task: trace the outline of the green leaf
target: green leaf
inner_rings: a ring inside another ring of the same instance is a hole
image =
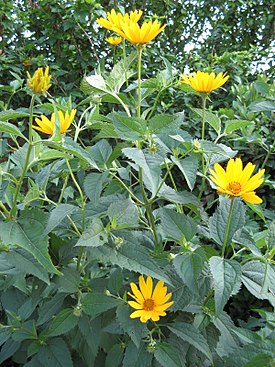
[[[275,272],[270,264],[266,264],[258,260],[252,260],[242,265],[242,281],[246,288],[256,297],[260,299],[268,299],[275,308],[275,295],[274,297],[275,289]]]
[[[179,242],[183,240],[190,241],[197,232],[197,223],[190,217],[182,213],[179,213],[172,209],[161,208],[159,213],[161,220],[161,225],[165,238],[175,240]]]
[[[62,274],[57,270],[53,264],[48,252],[48,238],[42,235],[46,224],[47,217],[40,211],[35,209],[30,212],[24,212],[18,222],[0,222],[0,238],[4,244],[17,246],[22,248],[29,253],[41,264],[43,268],[50,272],[60,275]]]
[[[127,347],[125,353],[125,355],[123,361],[123,367],[151,367],[151,362],[153,355],[147,351],[146,344],[142,343],[138,349],[133,342],[130,342]]]
[[[0,121],[0,132],[8,133],[14,135],[19,136],[24,139],[27,140],[26,138],[17,127],[10,123],[6,122]],[[1,117],[0,115],[0,119],[1,121]],[[1,112],[0,114],[1,116]]]
[[[261,206],[256,204],[253,204],[246,202],[246,204],[253,212],[257,214],[260,219],[262,219],[266,224],[266,220]]]
[[[43,367],[73,367],[73,364],[69,349],[63,339],[59,338],[53,338],[49,340],[48,339],[46,346],[43,346],[38,353],[38,357],[40,362]]]
[[[120,344],[114,344],[112,348],[109,350],[106,358],[105,367],[120,367],[123,357],[124,353],[123,346]]]
[[[0,114],[0,121],[6,121],[11,119],[12,120],[25,117],[29,117],[29,112],[17,111],[12,110],[9,110],[5,111],[1,111]],[[10,123],[9,125],[11,125]]]
[[[194,195],[189,192],[185,191],[177,192],[166,184],[163,184],[163,185],[159,191],[158,194],[159,197],[164,198],[169,201],[173,203],[176,203],[184,205],[188,207],[190,207],[194,210],[198,207],[202,206],[198,198]]]
[[[140,118],[132,117],[130,117],[124,114],[116,112],[111,113],[107,116],[110,117],[117,133],[119,137],[123,140],[131,141],[135,140],[142,139],[146,129],[146,121]]]
[[[68,215],[70,215],[80,208],[70,204],[60,204],[54,208],[50,214],[47,225],[44,231],[44,235],[46,235],[49,233],[61,223],[67,216]]]
[[[158,343],[155,352],[154,350],[154,355],[157,361],[164,367],[183,367],[184,365],[181,356],[178,352],[178,349],[174,346],[167,343],[161,342],[159,343]]]
[[[37,320],[37,326],[43,325],[46,322],[51,319],[51,317],[55,315],[60,309],[61,308],[64,301],[64,299],[66,295],[63,293],[58,293],[53,296],[51,300],[44,302],[42,306],[39,307],[38,312],[39,316]]]
[[[47,337],[59,336],[60,335],[65,334],[68,332],[77,325],[79,319],[73,313],[73,309],[71,308],[65,308],[58,313],[50,323],[47,330],[43,331],[43,335]]]
[[[108,237],[104,226],[102,222],[98,217],[94,217],[92,221],[88,226],[88,227],[82,234],[75,246],[92,247],[96,247],[101,246],[108,242]]]
[[[117,319],[123,331],[128,334],[138,349],[143,338],[145,338],[147,334],[147,329],[145,325],[146,324],[141,323],[139,319],[132,319],[130,318],[130,314],[135,310],[131,309],[131,311],[129,306],[125,304],[122,304],[117,307],[116,313]]]
[[[1,326],[0,331],[0,346],[1,346],[9,339],[11,335],[9,329],[7,328],[2,328]]]
[[[210,269],[214,280],[215,300],[215,315],[219,314],[223,309],[229,298],[231,296],[237,293],[241,286],[241,267],[239,263],[233,260],[228,260],[217,256],[210,257]]]
[[[79,272],[74,268],[70,267],[66,267],[68,268],[63,268],[61,269],[63,274],[63,276],[56,277],[55,280],[56,285],[59,292],[63,292],[71,294],[75,293],[79,291],[79,286],[81,279]]]
[[[120,305],[122,301],[106,295],[102,293],[94,292],[93,292],[84,296],[82,302],[82,309],[85,313],[93,318],[95,318],[102,313]]]
[[[181,278],[188,288],[193,292],[198,293],[199,289],[198,288],[198,279],[202,271],[204,265],[205,257],[205,253],[202,248],[197,248],[194,252],[187,251],[180,255],[179,255],[174,259],[173,264],[175,268],[177,273]]]
[[[167,126],[169,129],[169,126],[174,124],[175,122],[175,117],[174,115],[162,114],[158,114],[160,115],[155,115],[150,119],[148,123],[148,127],[151,133],[157,133],[161,131],[163,129],[167,129]]]
[[[144,152],[140,149],[136,148],[125,148],[121,150],[128,158],[133,160],[138,166],[142,168],[143,178],[144,182],[146,186],[151,192],[153,197],[157,191],[159,185],[161,180],[161,170],[160,165],[163,161],[163,157],[162,157],[156,153],[155,154],[151,153]]]
[[[70,159],[71,157],[70,155],[64,152],[53,149],[45,149],[44,151],[39,154],[39,160],[44,161],[48,160],[61,159]]]
[[[1,348],[0,359],[0,365],[6,360],[10,357],[14,355],[16,351],[20,348],[21,342],[15,341],[10,338],[3,344]]]
[[[219,135],[220,132],[221,130],[221,121],[219,117],[212,113],[208,111],[204,111],[205,121],[209,123]],[[203,109],[193,108],[191,109],[196,113],[202,118],[203,118]]]
[[[271,101],[264,101],[256,103],[251,103],[248,107],[250,111],[255,112],[271,111],[275,111],[275,103]]]
[[[112,152],[112,147],[108,142],[107,140],[103,139],[97,142],[97,143],[89,148],[89,151],[91,154],[96,163],[103,165],[107,163],[110,156],[111,156]],[[110,136],[115,138],[116,137],[117,137],[115,133],[115,136],[113,135]],[[110,125],[109,123],[108,127]]]
[[[231,201],[231,199],[223,197],[219,197],[220,204],[217,209],[213,216],[209,220],[209,226],[210,234],[211,238],[215,240],[220,246],[223,246],[224,239],[225,237],[228,219]],[[226,245],[230,245],[233,237],[236,231],[244,226],[245,220],[245,212],[246,210],[244,205],[238,197],[234,199],[232,216],[229,228],[229,232]]]
[[[109,75],[106,79],[108,84],[112,89],[118,93],[125,82],[131,78],[136,72],[136,71],[129,68],[133,64],[137,57],[137,52],[133,52],[125,58],[123,58],[115,64],[112,70]]]
[[[171,160],[173,161],[183,174],[190,189],[192,191],[194,187],[196,179],[196,176],[198,168],[198,158],[195,156],[190,156],[180,160],[172,156],[171,155]]]
[[[129,242],[124,240],[124,242],[120,248],[118,249],[108,245],[101,246],[92,250],[93,258],[103,262],[109,262],[113,265],[117,265],[122,268],[145,275],[149,275],[154,278],[158,279],[170,284],[170,279],[165,275],[164,271],[160,267],[158,263],[154,260],[152,254],[148,248],[139,243],[133,242]]]
[[[116,226],[115,228],[133,227],[137,227],[139,223],[139,214],[137,208],[130,199],[126,199],[119,202],[112,203],[109,207],[107,213],[108,217],[111,222],[115,219]]]
[[[244,367],[268,367],[272,366],[272,362],[274,362],[274,360],[272,356],[262,353],[260,353],[253,357],[252,357],[248,363],[246,363]]]
[[[87,175],[84,181],[84,190],[89,199],[95,204],[96,206],[98,202],[103,188],[103,185],[108,175],[107,171],[103,173],[91,173]]]
[[[251,124],[251,121],[246,120],[242,120],[235,119],[231,120],[226,120],[225,123],[225,128],[224,132],[226,133],[230,133],[241,128],[244,128],[250,124]]]
[[[13,249],[13,250],[6,253],[6,257],[7,261],[18,269],[26,274],[30,274],[34,275],[38,278],[45,282],[45,283],[50,284],[47,271],[42,267],[32,255],[32,254],[23,250],[19,249]]]
[[[212,355],[209,347],[206,340],[200,332],[192,325],[187,323],[181,322],[177,322],[177,323],[172,326],[174,327],[168,326],[168,327],[171,331],[184,341],[188,342],[191,345],[201,352],[213,363],[212,360]]]

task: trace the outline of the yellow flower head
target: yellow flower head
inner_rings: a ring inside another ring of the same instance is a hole
[[[51,86],[50,81],[51,77],[49,74],[49,67],[47,66],[44,73],[42,68],[38,68],[35,72],[32,78],[28,71],[27,73],[28,79],[27,84],[34,93],[43,93],[47,91]]]
[[[139,276],[139,289],[135,283],[130,283],[131,289],[134,294],[128,293],[135,301],[128,301],[128,303],[132,308],[137,309],[130,316],[130,318],[140,318],[141,323],[146,323],[150,319],[157,322],[160,318],[160,316],[164,316],[167,314],[164,311],[174,303],[174,301],[166,302],[170,299],[172,294],[170,293],[167,294],[167,287],[165,287],[163,281],[159,281],[153,291],[153,283],[152,278],[148,275],[146,282],[143,276]]]
[[[122,38],[120,37],[109,37],[104,40],[106,41],[110,44],[114,46],[118,45],[122,42]]]
[[[35,119],[36,123],[40,126],[36,126],[34,125],[32,126],[33,128],[42,132],[46,134],[52,135],[54,134],[55,118],[55,113],[52,113],[50,121],[45,115],[41,115],[40,118],[41,119],[37,118]],[[58,111],[59,120],[60,124],[60,133],[62,134],[66,132],[70,126],[73,120],[76,113],[76,109],[73,109],[70,114],[67,110],[65,114],[61,111]]]
[[[144,22],[141,27],[137,23],[130,20],[129,22],[121,22],[121,29],[115,28],[112,30],[117,33],[121,36],[126,39],[133,44],[144,44],[148,43],[154,39],[157,35],[163,31],[166,25],[161,26],[161,24],[156,19],[154,22],[150,21]]]
[[[182,75],[181,78],[180,82],[186,84],[190,85],[192,88],[198,92],[205,92],[207,93],[219,88],[220,87],[228,80],[229,76],[224,73],[220,73],[216,76],[214,72],[210,73],[199,71],[198,71],[188,75]]]
[[[252,174],[256,166],[249,162],[243,170],[243,164],[240,158],[234,159],[230,159],[227,164],[226,170],[223,169],[219,163],[215,163],[214,170],[209,169],[211,174],[210,178],[217,186],[217,191],[220,193],[224,193],[229,195],[232,197],[241,197],[249,203],[256,204],[260,204],[263,200],[255,194],[254,190],[257,188],[263,183],[264,179],[262,176],[266,170],[262,169],[258,173],[251,177]]]
[[[125,16],[118,12],[118,13],[113,9],[112,8],[111,12],[107,12],[107,19],[103,18],[100,18],[96,19],[96,22],[103,27],[107,29],[112,30],[115,28],[121,30],[121,22],[129,23],[130,21],[137,22],[138,22],[141,17],[143,12],[140,10],[131,11],[130,14],[126,13]]]

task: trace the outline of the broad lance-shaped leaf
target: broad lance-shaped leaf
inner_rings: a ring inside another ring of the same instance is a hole
[[[230,296],[231,296],[237,293],[241,285],[241,267],[239,263],[233,260],[228,260],[217,256],[210,257],[210,269],[214,280],[215,300],[215,311],[216,315],[222,311],[224,306],[228,300]]]
[[[55,267],[52,262],[48,252],[48,245],[49,245],[47,236],[42,235],[46,224],[47,218],[40,210],[33,210],[30,212],[24,213],[18,222],[0,222],[0,238],[4,244],[17,246],[22,248],[29,253],[49,272],[61,275],[61,273]]]
[[[170,344],[162,342],[157,344],[156,349],[154,353],[154,355],[157,361],[164,367],[178,367],[185,366],[184,362],[182,360],[181,356],[178,352],[178,349],[174,346]]]
[[[131,227],[137,227],[139,222],[139,216],[137,207],[136,207],[130,199],[126,199],[118,202],[112,203],[109,207],[107,211],[107,214],[110,220],[111,221],[115,220],[116,224],[116,228]]]
[[[197,230],[197,223],[190,217],[182,213],[178,213],[174,210],[166,208],[162,208],[159,212],[161,220],[161,226],[163,230],[165,238],[170,239],[168,238],[178,241],[180,241],[184,239],[188,241],[196,234]]]
[[[163,281],[168,284],[172,284],[169,278],[160,267],[158,263],[154,259],[149,249],[145,246],[135,243],[125,241],[119,249],[116,249],[110,245],[106,245],[92,249],[92,254],[93,258],[105,263],[109,262],[113,265],[117,265],[122,268],[152,277]]]
[[[251,124],[251,121],[246,120],[242,120],[232,119],[234,120],[229,120],[225,121],[225,133],[230,133],[241,128],[243,128]]]
[[[123,302],[119,299],[116,299],[112,297],[106,295],[102,293],[95,292],[91,292],[83,297],[82,304],[82,308],[85,313],[93,318],[95,318],[102,313],[111,309],[121,304]]]
[[[216,241],[220,246],[223,246],[224,239],[225,237],[228,220],[229,212],[231,201],[231,199],[223,197],[219,197],[220,203],[217,209],[213,216],[209,219],[209,223],[210,237]],[[239,198],[235,198],[234,200],[232,216],[229,229],[229,232],[227,240],[227,246],[231,244],[232,239],[236,231],[244,226],[245,220],[245,212],[246,210],[244,205]]]
[[[197,248],[194,252],[189,251],[177,256],[174,260],[173,263],[177,273],[181,278],[188,288],[193,292],[198,293],[199,289],[198,288],[198,280],[199,276],[202,271],[204,265],[205,257],[205,251],[201,248]]]
[[[196,177],[198,166],[198,160],[196,156],[190,156],[180,160],[172,156],[171,158],[172,160],[180,170],[183,174],[185,178],[189,188],[192,191],[194,187],[196,179]]]
[[[161,170],[160,165],[163,161],[163,157],[162,157],[156,153],[155,154],[151,153],[144,152],[140,149],[136,148],[124,148],[122,151],[126,156],[134,162],[140,167],[142,168],[143,178],[144,182],[146,186],[151,192],[153,197],[157,191],[159,185],[161,180]]]
[[[73,367],[73,364],[70,352],[64,340],[60,338],[50,338],[44,346],[39,350],[38,354],[38,358],[41,366],[46,367]]]
[[[146,123],[144,119],[134,117],[130,117],[125,114],[120,113],[116,112],[113,112],[107,116],[111,118],[111,119],[117,133],[119,137],[123,140],[131,141],[136,140],[143,138],[146,128]]]
[[[69,215],[78,210],[78,207],[70,204],[59,204],[58,206],[53,209],[51,213],[46,227],[44,231],[44,236],[51,232],[54,228],[55,228]]]
[[[206,340],[202,334],[192,325],[187,323],[182,322],[178,322],[172,326],[168,327],[171,331],[184,341],[187,342],[201,352],[212,362],[212,355],[209,347]]]
[[[76,326],[79,320],[79,318],[73,314],[73,308],[65,308],[58,313],[49,324],[48,329],[43,331],[43,336],[49,337],[58,336],[66,333]]]
[[[103,185],[108,175],[108,171],[104,171],[106,172],[100,173],[94,172],[87,175],[84,181],[84,190],[89,199],[93,202],[94,205],[97,205],[98,202],[103,188]]]
[[[87,229],[83,232],[81,236],[77,242],[75,246],[92,247],[96,247],[101,246],[108,242],[108,238],[107,233],[103,224],[100,218],[96,217],[94,217],[92,221],[89,225]]]
[[[214,129],[217,133],[219,133],[221,129],[221,121],[219,117],[212,113],[208,111],[204,111],[205,121],[209,123]],[[198,114],[202,119],[203,116],[203,110],[201,109],[195,108],[191,109]]]
[[[19,136],[24,139],[27,140],[26,138],[17,127],[10,123],[2,121],[0,121],[0,132],[2,132],[14,135]]]
[[[148,367],[152,365],[151,363],[152,357],[153,359],[153,354],[148,352],[147,349],[147,344],[143,342],[139,347],[138,349],[132,341],[127,345],[123,361],[123,367],[139,367],[144,366]]]

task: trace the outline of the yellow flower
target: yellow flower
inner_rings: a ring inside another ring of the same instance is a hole
[[[163,31],[166,25],[161,26],[161,24],[156,19],[154,22],[150,21],[144,22],[141,27],[137,23],[130,20],[129,22],[121,22],[121,29],[115,28],[112,30],[117,33],[121,36],[126,39],[133,44],[145,44],[153,40],[157,35]]]
[[[106,41],[110,44],[114,46],[118,45],[122,42],[122,38],[120,37],[109,37],[104,40]]]
[[[198,92],[205,92],[207,93],[219,88],[220,87],[228,80],[229,76],[224,73],[220,73],[216,76],[214,72],[210,73],[199,71],[197,71],[190,75],[182,75],[181,78],[180,82],[186,84],[190,85],[192,88]]]
[[[103,27],[107,29],[112,30],[115,28],[121,30],[121,22],[129,23],[130,21],[137,22],[138,22],[141,17],[143,12],[140,10],[131,11],[130,14],[126,13],[125,16],[118,12],[118,13],[113,9],[112,8],[111,12],[107,12],[107,19],[103,18],[100,18],[96,19],[96,22]]]
[[[33,128],[42,132],[46,134],[52,135],[54,134],[55,118],[55,113],[52,113],[50,121],[45,115],[41,115],[40,118],[41,119],[37,118],[35,119],[36,123],[40,126],[37,126],[33,125]],[[66,132],[70,126],[73,120],[76,113],[76,109],[73,109],[70,114],[67,110],[65,114],[61,111],[58,111],[59,120],[60,124],[60,133],[62,134]]]
[[[49,74],[49,67],[47,66],[44,73],[42,68],[38,68],[35,72],[32,78],[28,71],[27,73],[28,79],[27,84],[34,93],[43,93],[48,90],[51,86],[50,81],[51,77]]]
[[[160,318],[160,316],[164,316],[167,314],[164,311],[174,303],[174,301],[166,302],[170,299],[172,294],[170,293],[167,294],[167,287],[165,287],[163,281],[159,281],[153,291],[153,283],[152,278],[148,275],[146,282],[143,276],[139,276],[139,290],[135,283],[130,283],[131,289],[134,294],[128,293],[135,301],[128,301],[128,303],[132,308],[137,309],[130,316],[130,318],[140,318],[140,322],[146,323],[150,319],[157,322]]]
[[[220,193],[224,193],[229,195],[232,197],[241,197],[249,203],[256,204],[260,204],[263,200],[255,194],[254,190],[257,188],[263,183],[264,179],[261,178],[265,171],[264,169],[260,170],[258,173],[251,177],[252,174],[256,166],[249,162],[243,170],[243,164],[240,158],[234,159],[230,159],[227,164],[226,171],[222,168],[220,164],[215,163],[214,170],[209,169],[211,174],[210,178],[217,186],[217,191]]]

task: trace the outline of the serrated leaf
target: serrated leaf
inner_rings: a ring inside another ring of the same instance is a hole
[[[0,359],[0,364],[6,360],[10,357],[14,355],[16,351],[20,348],[21,342],[15,341],[10,338],[3,344],[1,348]]]
[[[239,263],[233,260],[228,260],[217,256],[210,257],[210,268],[214,281],[214,285],[215,295],[214,293],[215,301],[215,315],[219,314],[223,309],[230,296],[236,294],[241,286],[241,267]]]
[[[120,305],[122,301],[106,295],[102,293],[94,292],[93,292],[83,297],[82,304],[82,309],[85,313],[93,318],[95,318],[102,313]]]
[[[170,284],[170,280],[159,266],[159,264],[153,259],[152,254],[148,248],[140,244],[126,241],[122,245],[118,250],[108,245],[103,246],[98,248],[93,248],[93,258],[103,262],[109,262],[113,265],[117,265],[122,268],[145,275],[149,275],[154,278],[158,279]]]
[[[204,111],[204,113],[205,121],[209,123],[214,129],[218,134],[220,134],[219,133],[221,129],[221,121],[219,117],[212,113],[208,111]],[[191,109],[196,113],[202,118],[203,116],[203,110],[201,109],[195,108]]]
[[[24,139],[27,140],[26,138],[17,127],[10,123],[2,121],[0,121],[0,132],[8,133],[14,135],[19,136]],[[1,112],[0,114],[0,120],[1,118]]]
[[[8,110],[6,111],[1,111],[0,114],[0,121],[6,121],[11,119],[13,119],[11,120],[25,117],[29,117],[29,112],[17,111],[12,110]]]
[[[189,187],[192,192],[193,189],[195,184],[197,171],[198,167],[198,160],[196,156],[190,156],[180,160],[172,156],[171,159],[173,161],[183,174]]]
[[[170,239],[168,238],[178,241],[187,240],[185,241],[190,241],[197,231],[197,223],[190,217],[182,213],[179,213],[172,209],[165,208],[161,208],[159,212],[160,217],[161,221],[161,226],[163,230],[165,238]]]
[[[151,366],[151,362],[153,355],[147,351],[146,344],[142,343],[138,349],[133,342],[130,342],[127,347],[125,353],[125,355],[123,361],[123,367],[149,367]]]
[[[234,119],[232,120],[226,120],[225,123],[225,128],[224,132],[226,133],[230,133],[241,128],[243,128],[251,124],[251,121],[246,120],[242,120]]]
[[[109,207],[107,213],[108,217],[111,222],[114,218],[116,222],[116,228],[131,227],[137,227],[139,222],[139,214],[137,208],[130,199],[126,199],[119,202],[112,203]]]
[[[110,117],[117,133],[119,137],[123,140],[131,141],[135,140],[142,139],[145,132],[146,126],[146,121],[140,118],[132,117],[130,117],[124,114],[116,112],[111,113],[107,116]]]
[[[181,204],[189,207],[189,206],[193,208],[194,209],[201,206],[201,204],[198,198],[194,195],[189,192],[185,191],[177,192],[166,184],[164,184],[161,188],[158,193],[158,196],[164,198],[169,201],[175,203]]]
[[[108,238],[107,233],[104,226],[102,222],[99,217],[94,217],[92,221],[89,225],[87,229],[83,232],[81,236],[77,242],[75,246],[92,247],[96,247],[101,246],[108,242]]]
[[[67,154],[64,152],[52,149],[47,149],[45,150],[39,154],[39,160],[43,160],[42,161],[46,160],[63,159],[68,159],[72,157],[68,154]]]
[[[64,340],[60,338],[53,338],[48,340],[46,345],[42,347],[38,353],[38,357],[40,362],[43,367],[73,367],[73,364],[70,352]]]
[[[43,268],[50,272],[60,275],[62,274],[57,270],[53,264],[48,252],[48,238],[42,235],[46,224],[47,217],[39,210],[32,210],[31,212],[25,213],[23,215],[18,222],[0,222],[0,238],[4,244],[17,246],[22,248],[29,253],[41,264]]]
[[[177,273],[189,289],[193,292],[198,293],[199,289],[198,288],[198,278],[202,271],[204,265],[205,257],[205,253],[202,248],[197,248],[194,252],[187,251],[182,254],[177,256],[173,261],[173,265],[175,268]]]
[[[116,313],[117,319],[120,325],[124,332],[128,334],[136,346],[137,347],[139,347],[142,340],[142,339],[146,337],[147,333],[147,329],[145,325],[146,324],[141,323],[140,320],[130,318],[130,315],[133,311],[128,305],[122,304],[117,307]]]
[[[12,249],[14,250],[7,252],[6,257],[7,261],[18,269],[26,274],[30,274],[34,275],[38,278],[45,282],[46,283],[50,285],[47,271],[40,265],[30,253],[20,249]]]
[[[81,279],[79,272],[74,268],[71,267],[61,268],[63,275],[64,276],[58,277],[57,277],[55,281],[57,288],[59,292],[63,292],[71,294],[76,293],[78,290]]]
[[[271,111],[275,111],[275,103],[271,101],[264,101],[256,103],[251,103],[248,107],[250,111],[254,112]]]
[[[78,207],[70,204],[60,204],[54,208],[50,214],[47,225],[44,231],[44,235],[46,235],[52,231],[55,228],[69,215],[78,210]]]
[[[98,202],[103,188],[103,184],[108,176],[108,172],[100,173],[94,172],[96,173],[90,173],[90,174],[86,176],[83,186],[84,186],[84,190],[89,199],[95,204],[96,206]]]
[[[44,302],[42,306],[38,308],[39,316],[37,322],[37,326],[43,325],[46,322],[54,315],[59,311],[62,306],[64,299],[66,295],[61,293],[56,293],[51,300]]]
[[[89,151],[91,154],[96,163],[101,164],[106,164],[108,160],[112,153],[112,147],[108,142],[107,140],[103,139],[99,141],[94,145],[89,148]],[[107,127],[111,127],[113,130],[113,125],[109,124],[108,123]],[[111,134],[111,137],[115,138],[117,137],[116,134],[114,135]]]
[[[109,350],[106,358],[105,367],[120,367],[123,357],[124,353],[123,346],[120,344],[114,344],[112,348]]]
[[[183,362],[178,353],[178,349],[172,345],[162,342],[157,344],[156,350],[154,351],[154,355],[157,361],[164,367],[182,367],[184,366]]]
[[[168,327],[171,331],[184,341],[188,342],[191,345],[201,352],[213,363],[212,360],[212,355],[209,347],[206,340],[200,332],[192,325],[187,323],[181,322],[177,322],[177,323],[172,326],[174,327],[168,326]]]
[[[73,313],[73,309],[71,308],[65,308],[58,313],[49,324],[48,329],[43,331],[43,335],[47,337],[59,336],[60,335],[65,334],[68,332],[77,325],[79,319]]]
[[[136,148],[124,148],[122,150],[125,155],[134,162],[140,167],[142,168],[144,182],[147,187],[151,192],[153,197],[156,193],[161,180],[161,170],[160,165],[163,161],[163,157],[162,157],[156,153],[155,154],[151,153],[144,152],[140,149]]]
[[[211,238],[215,240],[220,246],[223,246],[228,221],[229,211],[230,211],[231,199],[220,197],[220,204],[216,210],[214,214],[209,220],[209,226],[210,234]],[[226,246],[230,245],[233,237],[237,230],[243,227],[245,222],[245,206],[238,197],[234,199],[233,208],[231,221],[230,223]]]

